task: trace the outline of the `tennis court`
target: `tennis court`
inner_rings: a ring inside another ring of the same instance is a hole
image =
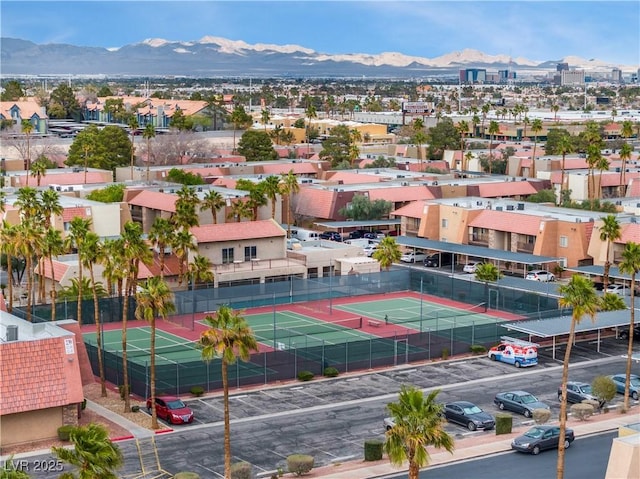
[[[407,297],[363,302],[358,302],[335,306],[335,308],[346,312],[369,317],[388,324],[396,324],[419,332],[430,331],[439,331],[472,326],[479,326],[503,321],[505,320],[485,313],[485,302],[466,309],[457,308],[416,298]]]

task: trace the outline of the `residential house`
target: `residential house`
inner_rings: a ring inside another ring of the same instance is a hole
[[[25,98],[27,99],[16,101],[4,101],[0,102],[0,120],[10,120],[14,122],[16,126],[16,133],[22,133],[22,123],[27,120],[33,127],[32,135],[43,134],[47,133],[47,126],[48,118],[45,107],[41,107],[37,102],[35,98]]]

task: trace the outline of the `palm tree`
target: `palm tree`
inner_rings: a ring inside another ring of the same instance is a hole
[[[569,364],[571,351],[575,336],[575,331],[576,325],[580,323],[584,316],[587,315],[594,321],[598,307],[599,301],[594,285],[589,279],[581,275],[575,274],[572,277],[568,284],[559,286],[559,293],[562,295],[559,300],[560,307],[565,308],[571,308],[572,312],[569,335],[567,341],[563,364],[563,368],[561,388],[562,392],[560,414],[560,431],[558,451],[557,472],[557,479],[563,479],[564,475],[565,440],[566,434],[567,408],[567,393],[566,388],[568,380]]]
[[[199,225],[199,219],[197,213],[197,206],[199,205],[200,201],[195,190],[184,184],[181,189],[177,191],[178,198],[175,203],[175,213],[171,216],[171,221],[177,228],[186,229]]]
[[[247,206],[251,209],[252,213],[251,218],[255,222],[258,218],[258,209],[263,206],[267,204],[268,200],[266,196],[262,187],[262,183],[252,183],[249,192],[249,197],[247,202]]]
[[[27,279],[26,297],[27,301],[26,310],[26,321],[32,321],[32,307],[34,291],[34,279],[33,262],[34,258],[41,250],[41,244],[44,231],[41,225],[37,224],[33,217],[28,219],[23,219],[16,229],[16,242],[17,252],[25,259],[25,267]]]
[[[473,126],[473,136],[475,137],[477,135],[478,127],[481,121],[479,116],[476,114],[472,117],[471,121]]]
[[[599,237],[601,241],[606,243],[606,255],[604,267],[603,282],[604,290],[607,290],[609,282],[609,272],[611,265],[610,257],[611,249],[611,242],[621,238],[621,228],[616,216],[614,215],[609,215],[602,219],[603,223],[600,227],[600,233]]]
[[[280,194],[280,178],[275,175],[271,175],[261,182],[263,191],[265,195],[271,203],[271,218],[275,219],[276,206],[278,194]]]
[[[122,454],[117,445],[112,443],[107,430],[103,425],[92,423],[85,426],[75,427],[70,434],[70,440],[74,447],[70,448],[62,447],[52,447],[53,454],[62,461],[71,465],[77,470],[77,475],[73,472],[66,472],[59,477],[63,479],[115,479],[120,475],[116,472],[123,463]]]
[[[625,142],[621,147],[619,154],[619,156],[622,162],[620,170],[620,175],[621,195],[619,196],[624,196],[626,193],[626,173],[627,163],[631,158],[633,149],[629,144]]]
[[[29,186],[29,172],[31,169],[30,146],[30,138],[32,131],[33,133],[34,128],[33,124],[27,120],[23,120],[21,126],[22,132],[25,136],[27,145],[26,159],[25,163],[26,177],[26,185]]]
[[[156,135],[155,127],[152,123],[148,123],[145,127],[142,134],[143,137],[146,141],[147,146],[146,157],[146,165],[147,163],[146,172],[146,182],[148,183],[150,180],[150,165],[152,160],[151,145],[151,139],[155,137]]]
[[[566,155],[574,151],[574,147],[573,143],[569,134],[563,134],[559,140],[558,145],[558,153],[562,154],[561,173],[560,192],[557,205],[560,205],[562,201],[564,188],[565,172],[565,163]]]
[[[122,378],[123,382],[122,387],[122,394],[124,398],[124,411],[129,413],[130,407],[129,386],[127,352],[127,327],[130,299],[136,290],[139,268],[139,263],[150,264],[152,258],[152,254],[142,236],[142,229],[141,224],[131,221],[124,224],[123,231],[121,235],[121,243],[122,259],[125,283],[124,288],[124,296],[122,316],[122,353],[123,371]]]
[[[595,166],[599,171],[598,181],[597,196],[599,199],[602,195],[602,177],[603,171],[609,171],[609,158],[605,156],[600,155],[598,160]]]
[[[207,209],[211,211],[213,220],[213,224],[217,224],[217,215],[218,211],[225,207],[226,203],[225,199],[218,191],[211,190],[205,194],[203,199],[200,203],[200,211],[208,210]]]
[[[83,248],[85,239],[91,228],[91,219],[87,219],[79,217],[74,217],[69,224],[69,231],[66,240],[67,249],[74,249],[77,251],[78,259],[78,282],[80,286],[84,285],[83,280],[83,263],[82,258],[84,253]],[[79,324],[82,324],[82,302],[83,292],[81,287],[80,287],[78,292],[77,305],[77,320]]]
[[[231,456],[229,395],[228,372],[228,365],[233,364],[239,359],[245,362],[249,360],[251,351],[257,351],[258,347],[256,339],[252,330],[242,315],[224,304],[219,308],[215,315],[208,315],[203,320],[209,328],[201,334],[198,345],[202,350],[202,359],[208,362],[215,358],[221,358],[221,367],[223,390],[224,418],[224,429],[225,479],[231,479]]]
[[[539,119],[534,119],[531,126],[531,130],[534,135],[534,145],[532,157],[531,172],[530,177],[535,179],[536,175],[536,164],[535,166],[536,158],[536,150],[537,146],[538,134],[542,131],[543,127],[542,121]]]
[[[53,264],[53,258],[57,257],[65,251],[65,247],[61,232],[57,229],[50,227],[46,231],[44,237],[43,236],[42,249],[43,257],[49,259],[49,264],[51,272],[51,288],[50,292],[51,302],[51,321],[55,321],[56,317],[56,285],[55,270]]]
[[[379,245],[372,255],[373,258],[379,262],[381,267],[387,270],[389,270],[391,266],[399,261],[402,255],[399,246],[393,237],[387,236],[380,241]]]
[[[465,146],[465,140],[467,133],[468,135],[468,130],[469,126],[467,121],[462,120],[457,123],[456,128],[460,134],[461,140],[461,148],[462,166],[464,166]]]
[[[290,238],[291,236],[291,208],[292,210],[291,199],[292,195],[297,194],[300,190],[297,177],[291,169],[287,174],[283,174],[281,178],[282,179],[281,186],[281,191],[286,200],[287,214],[287,237]]]
[[[317,112],[315,106],[309,102],[305,111],[305,115],[307,119],[306,128],[306,139],[308,147],[308,157],[310,154],[310,140],[311,120],[318,118],[317,117]]]
[[[195,289],[195,284],[205,282],[211,283],[214,279],[214,273],[211,271],[212,265],[211,261],[206,257],[198,254],[196,254],[193,259],[188,265],[187,271],[193,283],[191,287]]]
[[[0,232],[0,252],[6,255],[7,261],[8,291],[9,298],[7,308],[8,312],[11,313],[13,309],[13,294],[14,278],[13,267],[14,259],[18,256],[18,252],[16,243],[17,229],[17,225],[11,225],[5,220],[3,220]]]
[[[245,112],[244,107],[238,104],[234,109],[230,117],[230,119],[234,126],[233,139],[233,151],[236,152],[236,131],[240,128],[251,123],[251,116]]]
[[[157,277],[151,277],[144,283],[140,287],[136,294],[136,298],[137,304],[135,313],[136,319],[140,320],[144,319],[150,323],[151,332],[150,337],[150,396],[152,407],[152,429],[159,429],[155,400],[156,390],[156,376],[155,363],[156,329],[155,317],[159,316],[164,319],[171,313],[175,311],[175,306],[172,300],[172,293],[163,278]]]
[[[587,144],[586,152],[587,158],[587,162],[589,171],[588,196],[590,203],[590,208],[593,209],[595,196],[596,195],[594,170],[599,163],[602,156],[602,151],[603,142],[598,124],[593,121],[589,121],[586,126],[586,129],[584,133],[584,139]]]
[[[43,224],[45,231],[45,235],[51,224],[51,220],[52,216],[62,215],[63,209],[60,203],[60,196],[58,192],[50,189],[46,189],[40,193],[40,200],[38,203],[39,213],[43,219]],[[40,286],[41,284],[40,296],[41,302],[44,302],[45,290],[44,286],[44,281],[41,281]],[[43,253],[42,260],[39,264],[40,271],[44,271],[44,261],[47,256]],[[61,252],[56,254],[61,254]]]
[[[350,163],[352,168],[354,168],[356,160],[358,159],[360,152],[358,145],[359,142],[360,144],[363,140],[362,136],[359,130],[355,129],[351,129],[349,133],[349,145],[348,152]]]
[[[629,330],[629,337],[626,366],[626,374],[624,398],[624,408],[628,411],[629,405],[629,400],[630,380],[632,361],[633,349],[635,314],[635,305],[636,277],[640,270],[640,244],[635,242],[626,242],[622,255],[622,261],[619,265],[620,272],[631,275],[631,304]]]
[[[266,133],[267,129],[267,126],[269,122],[270,118],[270,114],[268,110],[267,109],[263,109],[261,112],[261,122],[264,126],[264,130]]]
[[[96,327],[96,333],[98,356],[98,363],[99,375],[101,383],[101,393],[102,397],[107,397],[105,373],[102,358],[102,353],[101,323],[97,285],[94,272],[94,265],[100,261],[103,254],[99,237],[96,233],[89,231],[85,236],[82,246],[78,251],[80,262],[88,269],[94,306],[94,320]]]
[[[160,277],[164,278],[165,260],[165,249],[170,244],[174,231],[174,227],[168,219],[160,217],[156,217],[148,233],[148,240],[158,253],[160,264]]]
[[[491,107],[490,103],[486,103],[481,107],[482,117],[481,126],[482,134],[482,138],[484,139],[486,135],[485,134],[485,121],[491,109]]]
[[[137,118],[134,113],[129,119],[128,125],[131,135],[131,142],[132,146],[131,150],[130,169],[130,179],[133,180],[134,169],[135,157],[135,134],[138,128],[139,128],[139,124]]]
[[[475,276],[477,280],[484,282],[485,286],[485,310],[487,309],[489,304],[488,287],[488,282],[496,282],[502,276],[497,266],[491,263],[482,263],[476,266]]]
[[[171,240],[171,245],[176,256],[179,262],[179,269],[178,284],[181,285],[184,279],[185,272],[189,251],[195,251],[196,247],[194,244],[194,238],[191,232],[186,229],[179,229],[173,236]]]
[[[623,298],[619,295],[615,293],[611,293],[605,292],[600,299],[599,309],[602,311],[614,311],[627,309],[626,303]]]
[[[236,219],[236,222],[241,222],[243,218],[249,219],[253,218],[253,209],[248,201],[240,198],[233,202],[231,206],[228,214],[226,219]]]
[[[427,142],[428,138],[424,130],[424,121],[420,118],[415,118],[412,123],[412,128],[414,133],[413,137],[413,141],[417,147],[417,156],[420,167],[422,170],[422,145]]]
[[[442,416],[442,410],[443,406],[435,400],[440,390],[434,390],[424,397],[423,392],[415,387],[402,385],[399,395],[398,402],[386,404],[388,409],[394,421],[394,426],[386,432],[384,447],[392,465],[401,467],[406,460],[408,464],[408,479],[419,479],[420,468],[427,466],[431,459],[426,447],[431,446],[444,449],[451,453],[454,448],[454,440],[445,430],[444,425],[446,421]]]
[[[40,186],[42,177],[46,176],[47,168],[46,164],[42,160],[37,160],[32,163],[30,169],[30,173],[32,177],[36,178],[38,188]]]
[[[493,155],[493,141],[497,133],[499,133],[500,129],[498,122],[491,120],[489,127],[490,142],[489,146],[490,148],[489,167],[489,175],[492,171]]]

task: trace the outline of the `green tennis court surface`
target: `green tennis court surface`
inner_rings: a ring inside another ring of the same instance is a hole
[[[485,313],[484,303],[465,309],[461,309],[427,301],[411,298],[397,298],[393,299],[352,303],[345,305],[334,306],[334,308],[357,315],[367,316],[389,324],[395,324],[421,332],[429,330],[438,331],[469,326],[476,326],[505,321]]]

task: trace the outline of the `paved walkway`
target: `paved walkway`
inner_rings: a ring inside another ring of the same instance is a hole
[[[112,422],[128,430],[131,434],[132,438],[140,439],[150,437],[154,435],[154,432],[133,422],[122,416],[90,400],[87,400],[87,408],[93,411]]]

